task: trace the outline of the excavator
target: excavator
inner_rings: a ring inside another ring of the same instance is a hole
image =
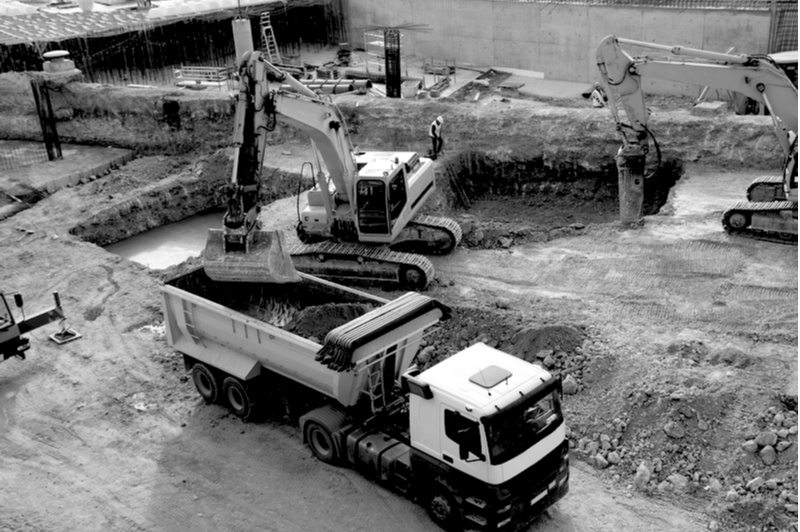
[[[435,189],[434,162],[413,152],[362,152],[354,150],[344,117],[330,97],[316,93],[271,63],[259,52],[248,52],[242,55],[233,144],[235,150],[232,180],[226,186],[227,208],[221,229],[210,229],[203,258],[203,269],[211,279],[220,282],[270,283],[292,283],[302,278],[301,273],[343,282],[352,281],[396,284],[405,289],[421,290],[428,286],[434,275],[432,262],[419,254],[446,254],[458,245],[462,236],[460,226],[453,220],[421,214],[420,210]],[[300,242],[288,247],[280,231],[264,231],[259,219],[261,178],[267,135],[278,123],[291,126],[308,133],[316,159],[317,173],[309,162],[315,183],[307,193],[308,205],[298,214],[297,235]],[[291,89],[270,90],[268,77],[279,82],[279,87],[288,85]]]
[[[784,71],[768,55],[727,54],[679,46],[671,46],[620,38],[610,35],[602,40],[596,51],[597,65],[609,99],[609,106],[623,143],[617,158],[620,171],[631,166],[627,163],[647,155],[650,139],[658,147],[654,137],[647,125],[649,112],[646,108],[641,78],[654,78],[738,92],[764,105],[772,118],[773,129],[784,155],[782,176],[757,177],[747,189],[747,201],[738,202],[723,213],[722,224],[726,231],[762,239],[778,241],[797,241],[797,167],[798,101],[797,88]],[[632,56],[622,49],[622,44],[668,52],[666,57]],[[620,118],[620,108],[624,110],[630,123],[625,125]]]

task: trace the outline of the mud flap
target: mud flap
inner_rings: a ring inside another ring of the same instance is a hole
[[[206,275],[213,280],[219,282],[267,283],[285,283],[300,282],[301,278],[295,269],[285,244],[282,233],[278,231],[256,231],[249,252],[224,252],[223,230],[210,228],[203,257],[203,265]]]

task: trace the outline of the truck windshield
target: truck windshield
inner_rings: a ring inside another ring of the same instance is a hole
[[[506,462],[521,454],[556,429],[563,418],[561,412],[559,396],[553,384],[545,394],[538,393],[532,394],[509,406],[509,408],[483,419],[486,430],[489,450],[489,460],[492,465],[498,465]]]

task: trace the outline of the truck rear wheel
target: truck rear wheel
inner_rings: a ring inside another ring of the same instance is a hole
[[[223,393],[231,409],[235,415],[245,420],[249,417],[252,412],[252,402],[245,386],[239,380],[234,377],[229,376],[223,380]]]
[[[306,423],[304,430],[306,441],[314,454],[318,459],[326,463],[334,464],[339,460],[338,452],[330,432],[326,428],[316,421],[310,421]]]
[[[197,363],[192,368],[192,379],[198,392],[208,404],[217,402],[220,396],[220,386],[217,377],[214,372],[203,364]]]

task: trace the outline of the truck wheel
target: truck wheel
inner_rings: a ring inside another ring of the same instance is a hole
[[[436,491],[429,500],[427,506],[427,510],[432,520],[443,529],[448,530],[454,530],[459,520],[459,512],[451,495],[444,491]]]
[[[252,404],[248,393],[245,386],[237,379],[229,376],[223,380],[223,393],[231,409],[235,415],[245,420],[249,417],[252,411]]]
[[[314,454],[318,459],[326,463],[335,464],[338,460],[339,456],[332,436],[328,430],[320,424],[314,421],[310,421],[306,423],[304,430],[306,441]]]
[[[204,364],[198,363],[192,367],[192,379],[198,392],[208,404],[218,402],[220,389],[219,383],[216,375],[207,367]]]

